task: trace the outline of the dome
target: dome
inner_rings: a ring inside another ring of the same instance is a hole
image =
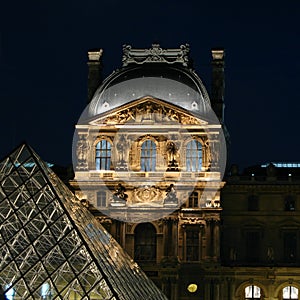
[[[93,117],[104,112],[123,105],[131,101],[147,96],[151,96],[155,98],[163,100],[199,114],[204,114],[210,110],[210,101],[206,90],[200,79],[193,70],[186,67],[162,64],[155,64],[151,63],[132,67],[132,66],[122,68],[121,70],[114,71],[103,83],[96,92],[89,106],[89,117]]]

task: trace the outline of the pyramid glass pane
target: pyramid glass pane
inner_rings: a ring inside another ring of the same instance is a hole
[[[17,149],[0,163],[0,283],[6,294],[12,299],[126,299],[130,300],[139,299],[167,299],[162,293],[99,223],[93,216],[30,147],[25,144]]]

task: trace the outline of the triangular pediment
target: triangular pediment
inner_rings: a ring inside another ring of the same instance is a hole
[[[207,121],[188,110],[160,99],[154,98],[150,96],[147,96],[142,98],[134,100],[124,105],[98,115],[91,120],[89,120],[89,125],[113,125],[129,123],[148,123],[146,122],[164,123],[168,122],[179,123],[183,125],[208,125]]]

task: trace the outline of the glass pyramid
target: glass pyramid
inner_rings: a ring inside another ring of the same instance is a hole
[[[23,144],[0,163],[0,284],[8,300],[17,299],[125,299],[131,300],[138,299],[167,299],[162,293],[137,265],[124,251],[93,216],[29,146]]]

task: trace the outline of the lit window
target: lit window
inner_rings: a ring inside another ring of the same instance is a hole
[[[261,291],[259,287],[254,285],[250,285],[252,286],[247,286],[245,289],[245,298],[246,300],[250,300],[261,299]]]
[[[200,142],[195,140],[191,140],[187,145],[186,150],[186,170],[189,171],[201,171],[202,163],[202,146]]]
[[[100,207],[106,207],[106,192],[101,191],[97,193],[97,206]]]
[[[189,227],[186,232],[186,260],[189,261],[198,261],[199,259],[199,229],[195,227]]]
[[[147,140],[143,142],[141,149],[141,171],[145,171],[147,172],[151,171],[155,171],[156,165],[156,146],[154,142],[150,140]]]
[[[111,145],[108,141],[104,140],[100,140],[96,145],[96,154],[95,156],[96,170],[110,170],[111,164]]]
[[[298,299],[298,288],[297,288],[293,286],[288,286],[284,288],[282,292],[283,292],[283,300],[288,299]]]
[[[189,207],[198,207],[198,193],[196,192],[192,192],[190,196],[189,197]]]
[[[154,226],[150,223],[143,223],[145,224],[140,224],[135,228],[134,251],[134,257],[136,261],[155,261],[156,259],[156,230]]]
[[[52,299],[51,298],[51,292],[49,283],[44,283],[41,288],[40,292],[41,296],[41,299],[46,300]]]
[[[14,288],[10,288],[11,286],[11,284],[5,286],[5,290],[8,290],[5,293],[5,295],[7,299],[8,300],[13,300],[15,299],[14,295],[15,297],[15,290]]]

